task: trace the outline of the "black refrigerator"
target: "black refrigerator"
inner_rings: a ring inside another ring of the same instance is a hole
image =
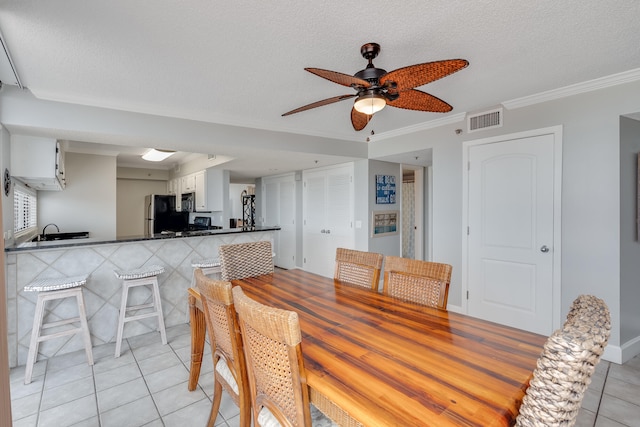
[[[188,229],[189,212],[176,212],[175,205],[176,196],[172,195],[149,195],[145,197],[145,207],[144,230],[145,235],[157,234],[163,232],[171,232],[184,231]]]

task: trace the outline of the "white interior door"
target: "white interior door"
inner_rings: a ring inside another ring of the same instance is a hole
[[[353,210],[353,164],[347,164],[334,167],[303,172],[303,267],[307,271],[329,277],[333,277],[335,262],[336,247],[354,248]]]
[[[278,249],[279,253],[275,254],[278,260],[278,266],[289,269],[295,268],[296,242],[296,229],[295,220],[296,212],[295,189],[295,182],[292,176],[291,179],[279,183],[279,214],[281,230],[277,233],[279,236],[279,244]]]
[[[468,227],[467,235],[468,261],[467,267],[468,313],[473,316],[546,335],[552,333],[554,317],[554,241],[554,188],[554,134],[541,135],[470,146],[468,153]]]
[[[326,275],[327,270],[330,268],[324,252],[326,238],[325,217],[326,193],[326,174],[311,173],[304,176],[303,200],[303,265],[305,270],[317,274]]]
[[[274,251],[275,253],[274,264],[280,267],[288,269],[295,268],[296,262],[295,258],[296,252],[296,226],[295,222],[296,214],[295,181],[294,174],[283,176],[264,178],[264,215],[266,224],[280,226],[280,230],[274,233]]]

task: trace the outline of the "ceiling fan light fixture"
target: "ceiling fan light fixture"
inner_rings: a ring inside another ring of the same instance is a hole
[[[363,114],[372,115],[381,110],[385,107],[386,101],[384,97],[379,94],[373,93],[370,93],[359,96],[354,103],[355,110]]]
[[[151,149],[142,156],[143,159],[147,161],[159,162],[169,157],[175,153],[175,151],[169,150],[155,149]]]

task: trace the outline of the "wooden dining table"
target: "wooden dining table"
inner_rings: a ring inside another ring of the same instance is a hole
[[[349,285],[301,270],[294,269],[261,276],[232,281],[233,286],[241,286],[248,296],[264,304],[297,312],[300,320],[305,368],[312,403],[341,423],[368,426],[504,426],[513,425],[546,337],[525,331],[485,321],[462,314],[412,304],[366,289]],[[189,289],[189,301],[191,309],[192,355],[189,389],[196,389],[204,345],[205,323],[197,290]]]

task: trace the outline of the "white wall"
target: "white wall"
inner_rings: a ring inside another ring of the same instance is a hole
[[[2,186],[0,186],[2,190],[2,225],[3,231],[10,230],[12,236],[5,241],[5,246],[13,243],[14,216],[13,207],[13,184],[11,187],[10,192],[6,197],[4,194],[4,182],[2,179],[5,168],[11,170],[10,163],[10,134],[5,128],[0,126],[0,182],[2,182]]]
[[[368,245],[368,251],[372,252],[381,253],[385,255],[400,256],[401,252],[401,224],[400,205],[402,185],[402,169],[401,164],[369,160],[368,185],[368,226],[367,230],[369,238]],[[398,233],[394,235],[371,237],[371,219],[372,211],[386,211],[389,210],[398,210]],[[376,204],[376,175],[393,175],[396,179],[396,203],[392,204]]]
[[[455,129],[464,127],[464,122],[459,122],[394,138],[370,143],[370,158],[433,147],[433,261],[450,263],[454,266],[449,297],[449,304],[461,305],[462,297],[461,281],[462,237],[461,199],[462,183],[462,141],[477,139],[558,125],[563,125],[562,228],[562,316],[564,317],[572,300],[581,293],[591,293],[603,298],[609,306],[612,317],[611,346],[622,345],[620,334],[620,260],[619,115],[640,111],[640,82],[634,82],[552,101],[505,111],[504,127],[471,134],[456,134]],[[640,305],[639,300],[628,303]]]
[[[112,156],[101,156],[73,153],[66,153],[65,161],[66,187],[63,191],[38,191],[38,227],[40,231],[47,223],[54,223],[59,226],[61,232],[90,231],[90,237],[105,239],[112,239],[116,237],[116,158]],[[47,231],[53,231],[51,226]]]
[[[622,117],[620,121],[620,235],[620,290],[621,312],[620,316],[621,324],[621,343],[638,345],[640,334],[640,310],[637,305],[640,300],[640,242],[637,235],[636,215],[638,207],[638,153],[640,153],[640,121]]]

